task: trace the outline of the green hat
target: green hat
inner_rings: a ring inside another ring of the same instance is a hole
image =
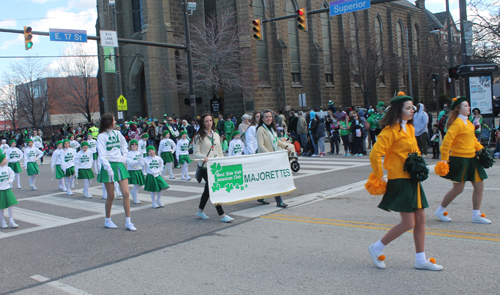
[[[33,142],[33,140],[31,139],[27,139],[26,141],[27,145],[29,142]]]
[[[165,130],[163,133],[163,137],[164,137],[171,132],[169,130]]]
[[[240,134],[241,133],[237,130],[233,132],[232,135],[233,137]]]
[[[402,103],[408,101],[413,101],[412,97],[405,95],[405,93],[401,91],[400,91],[396,97],[392,98],[390,102],[391,106],[397,104]]]
[[[452,101],[451,107],[450,109],[452,110],[463,102],[468,100],[465,98],[467,97],[461,96],[459,97],[453,98]]]
[[[13,144],[11,143],[13,143],[17,142],[14,140],[10,140],[9,142],[9,146]]]
[[[85,146],[89,146],[89,143],[85,141],[81,143],[81,147],[83,148]]]
[[[68,143],[71,142],[67,139],[66,139],[64,140],[63,141],[63,147],[67,141]]]
[[[149,146],[146,148],[146,152],[149,153],[150,150],[154,150],[156,153],[156,150],[154,146]]]
[[[0,163],[6,158],[6,154],[4,153],[0,153]]]
[[[385,106],[384,102],[383,101],[379,101],[377,105],[377,108],[384,108]]]
[[[129,146],[133,144],[138,144],[138,141],[135,139],[134,139],[129,142]]]
[[[145,133],[141,135],[141,138],[149,138],[149,134]]]
[[[329,99],[328,105],[331,105],[329,106],[334,105],[334,102],[330,100]]]
[[[185,133],[187,136],[187,132],[184,130],[180,132],[180,136],[184,135]]]
[[[56,144],[56,146],[60,144],[63,144],[63,141],[57,141]]]

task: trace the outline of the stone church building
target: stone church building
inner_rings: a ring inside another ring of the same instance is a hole
[[[306,107],[326,107],[330,99],[338,106],[362,106],[373,105],[380,101],[388,102],[399,90],[421,100],[432,98],[432,87],[428,87],[433,66],[429,63],[432,14],[425,9],[425,0],[418,0],[414,3],[404,0],[375,4],[370,9],[329,17],[328,13],[310,15],[307,20],[308,32],[299,31],[295,18],[263,24],[263,40],[259,41],[252,38],[252,19],[266,19],[295,14],[297,9],[305,7],[309,11],[328,8],[328,2],[321,0],[196,0],[197,7],[190,19],[200,18],[229,8],[235,11],[238,24],[248,25],[248,37],[240,38],[241,47],[250,49],[251,55],[241,57],[242,63],[250,64],[253,70],[248,72],[253,78],[255,87],[248,93],[213,93],[196,89],[196,96],[201,97],[197,109],[199,115],[210,110],[210,100],[216,95],[223,101],[223,113],[238,115],[265,108],[286,110],[293,109],[300,110],[299,94],[306,93]],[[186,60],[182,50],[127,44],[120,44],[120,60],[122,93],[128,101],[128,111],[124,113],[125,120],[134,116],[162,117],[166,113],[182,117],[190,114],[190,107],[183,102],[189,95],[166,87],[165,79],[160,71],[163,67],[176,78],[176,59]],[[184,27],[182,9],[179,1],[161,0],[116,0],[118,38],[171,43],[183,35]],[[118,96],[115,73],[104,73],[103,49],[99,48],[100,88],[104,112],[117,112],[116,100]],[[113,26],[111,9],[107,0],[99,0],[97,30],[111,30]],[[179,79],[187,79],[187,74],[177,75]]]

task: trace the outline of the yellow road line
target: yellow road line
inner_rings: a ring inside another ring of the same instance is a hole
[[[345,227],[359,228],[366,229],[385,230],[389,230],[389,228],[383,227],[364,225],[353,224],[340,222],[329,222],[314,220],[308,220],[303,217],[300,219],[293,216],[287,217],[276,217],[272,215],[265,216],[261,216],[261,218],[268,219],[286,221],[291,221],[296,222],[316,224],[331,225]],[[496,238],[481,237],[477,237],[464,235],[451,234],[432,232],[426,232],[427,235],[458,238],[464,239],[479,240],[487,241],[500,242],[500,239]],[[414,231],[408,231],[408,233],[412,233]]]

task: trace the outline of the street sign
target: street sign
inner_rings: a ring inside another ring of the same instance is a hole
[[[370,8],[370,0],[338,0],[340,1],[336,1],[330,2],[330,16],[331,16],[348,13],[356,11]]]
[[[123,112],[117,112],[118,118],[120,120],[124,119],[123,118]]]
[[[74,42],[87,42],[87,31],[85,30],[79,30],[59,29],[55,29],[49,28],[49,33],[50,41]]]
[[[114,47],[103,47],[104,56],[105,68],[105,73],[116,73],[115,53]]]
[[[126,98],[122,95],[120,95],[120,96],[117,100],[117,110],[120,111],[127,111],[128,109],[128,107]]]
[[[115,31],[100,30],[101,46],[112,47],[119,47],[118,42],[117,32]]]

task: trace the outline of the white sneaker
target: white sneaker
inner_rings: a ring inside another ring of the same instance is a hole
[[[21,189],[21,186],[16,187],[19,189]]]
[[[162,202],[158,200],[157,203],[159,207],[163,208],[164,207],[164,203],[162,203]]]
[[[175,176],[172,175],[168,178],[171,179],[175,179]]]
[[[316,154],[312,154],[314,155],[311,155],[311,157],[318,157],[320,156]]]
[[[369,252],[371,256],[372,260],[377,267],[381,269],[385,269],[385,264],[384,259],[385,261],[385,256],[376,254],[373,249],[373,244],[368,247]]]
[[[472,217],[472,221],[473,223],[486,224],[491,224],[491,221],[487,219],[486,218],[481,216],[476,216],[478,217]]]
[[[427,260],[427,262],[425,263],[419,263],[415,262],[415,268],[417,269],[424,270],[439,271],[443,269],[443,266],[435,264]]]
[[[181,176],[181,180],[186,180],[186,178],[182,177]]]
[[[156,209],[160,207],[156,201],[155,200],[152,204],[152,208]]]
[[[111,220],[109,221],[105,221],[105,226],[106,228],[110,228],[112,229],[117,228],[116,224],[114,224]]]
[[[442,221],[445,222],[451,222],[452,220],[449,216],[448,212],[445,211],[444,213],[438,213],[436,210],[435,215],[437,217]]]
[[[6,222],[5,221],[1,221],[0,226],[0,228],[4,228],[2,229],[8,228],[8,226]]]
[[[136,231],[137,230],[133,223],[129,222],[131,223],[126,223],[125,226],[128,230],[132,231]]]
[[[205,220],[209,219],[209,215],[208,217],[204,212],[198,212],[197,210],[196,215],[196,216],[200,218]]]
[[[225,216],[221,218],[221,222],[223,222],[228,223],[233,221],[235,219],[229,216],[230,215],[225,215]]]
[[[84,196],[86,197],[84,198],[91,199],[93,197],[90,193],[86,193]]]
[[[122,199],[123,198],[122,195],[118,195],[114,198],[118,199]]]
[[[69,196],[75,195],[74,194],[71,190],[67,190],[67,193],[65,193]]]
[[[19,225],[14,222],[16,221],[13,221],[9,222],[9,227],[12,228],[17,228]]]
[[[133,204],[141,204],[141,201],[139,200],[135,200],[134,199]]]
[[[193,178],[189,177],[185,180],[189,181]]]

